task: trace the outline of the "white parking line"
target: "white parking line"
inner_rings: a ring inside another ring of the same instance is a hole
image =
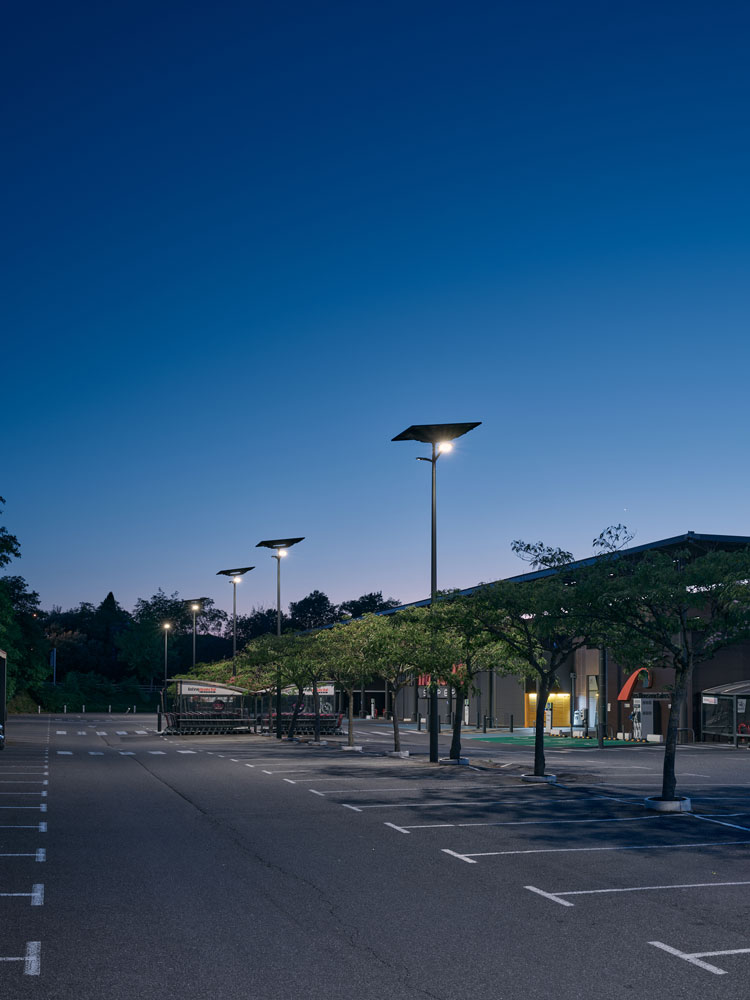
[[[728,823],[718,819],[698,814],[693,814],[694,818],[704,821],[748,832],[750,832],[750,827],[743,826],[736,824]]]
[[[563,900],[562,897],[569,896],[607,894],[652,891],[663,891],[677,889],[686,889],[741,886],[750,885],[750,881],[738,881],[736,882],[723,882],[645,886],[628,887],[587,890],[569,891],[554,893],[549,893],[531,885],[523,886],[528,890],[566,906],[572,906],[573,904]]]
[[[47,823],[40,823],[38,824],[11,824],[13,825],[4,824],[0,825],[0,829],[33,829],[39,832],[46,832],[47,828]]]
[[[151,755],[166,755],[164,751],[149,751],[147,752]]]
[[[73,751],[58,751],[60,750],[56,751],[57,755],[72,755]]]
[[[387,809],[410,808],[439,808],[445,806],[458,806],[469,805],[485,807],[490,805],[529,804],[529,799],[495,799],[491,800],[475,799],[453,800],[425,802],[391,803],[363,805],[361,809],[369,809],[382,808]],[[581,797],[570,797],[566,798],[554,798],[554,803],[574,801],[581,803]]]
[[[101,736],[106,736],[108,732],[104,731],[98,731],[97,730],[96,735]]]
[[[727,955],[744,954],[750,953],[750,948],[724,950],[720,951],[713,951],[697,953],[684,953],[661,942],[655,941],[650,941],[649,944],[682,959],[691,964],[717,975],[722,975],[727,974],[726,970],[720,968],[714,965],[701,961],[703,957],[714,957]]]
[[[525,855],[547,853],[581,853],[623,851],[656,850],[668,850],[684,848],[698,848],[718,846],[736,846],[750,844],[750,841],[690,843],[661,845],[649,845],[605,847],[532,849],[462,854],[455,854],[455,852],[443,849],[444,853],[452,854],[465,860],[469,858],[511,855]]]
[[[30,897],[32,906],[39,906],[43,905],[44,899],[44,884],[33,884],[31,893],[0,893],[0,897]]]
[[[415,829],[459,828],[480,827],[492,827],[538,825],[589,824],[642,822],[648,820],[663,820],[662,816],[654,815],[626,818],[588,819],[558,820],[531,820],[488,822],[450,823],[426,824],[412,825],[401,827],[388,822],[384,824],[405,833]],[[674,814],[686,816],[689,814]]]
[[[27,942],[25,955],[16,957],[0,957],[0,962],[14,962],[18,961],[24,963],[24,975],[39,975],[40,969],[40,960],[41,942],[36,942]]]
[[[104,755],[104,752],[98,751],[88,751],[88,755]]]
[[[189,750],[177,750],[178,755],[179,754],[193,754],[197,753],[197,751]]]
[[[46,860],[46,850],[41,848],[31,853],[4,853],[0,854],[0,857],[32,857],[38,862],[42,862]]]

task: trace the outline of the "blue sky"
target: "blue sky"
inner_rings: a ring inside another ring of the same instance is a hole
[[[22,541],[22,559],[14,565],[47,606],[101,600],[110,589],[125,607],[161,588],[231,606],[231,587],[214,572],[233,564],[257,564],[241,587],[241,609],[275,602],[274,565],[254,544],[270,536],[305,535],[284,565],[284,603],[318,588],[338,602],[375,589],[407,602],[429,591],[429,466],[414,461],[420,446],[389,440],[413,422],[483,421],[439,466],[439,585],[464,587],[524,569],[509,549],[512,539],[543,540],[584,556],[603,527],[625,521],[640,543],[688,531],[750,535],[747,415],[750,127],[749,7],[740,3],[391,3],[138,3],[16,4],[3,29],[4,163],[2,495],[7,499],[4,522]]]

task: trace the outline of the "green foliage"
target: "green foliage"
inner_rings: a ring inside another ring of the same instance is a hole
[[[41,682],[48,675],[48,645],[44,632],[38,594],[28,590],[25,580],[19,576],[0,577],[0,647],[6,651],[8,659],[8,697],[12,698],[16,691],[24,690],[33,684]]]
[[[383,598],[382,591],[366,593],[359,598],[343,602],[338,609],[339,617],[349,616],[353,618],[357,618],[369,613],[375,613],[396,608],[401,602],[393,598]]]
[[[20,545],[16,536],[9,533],[4,526],[0,526],[0,567],[6,566],[14,558],[20,558]],[[0,496],[0,509],[6,503],[5,499]]]
[[[290,614],[290,624],[293,630],[307,630],[324,627],[332,624],[338,620],[339,616],[338,608],[332,604],[328,597],[320,591],[315,590],[306,597],[296,602],[291,602],[289,606]]]

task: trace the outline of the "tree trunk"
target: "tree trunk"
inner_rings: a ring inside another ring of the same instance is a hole
[[[455,760],[459,760],[461,753],[461,728],[463,720],[465,697],[465,693],[460,689],[456,689],[455,715],[454,719],[452,740],[449,754],[449,758]]]
[[[394,737],[394,751],[401,752],[400,735],[397,706],[397,696],[400,689],[393,686],[393,705],[392,718]]]
[[[320,701],[317,683],[317,679],[313,677],[313,695],[314,717],[314,742],[320,742]]]
[[[675,800],[676,782],[675,766],[676,760],[676,750],[680,715],[685,702],[687,686],[687,673],[683,670],[679,672],[675,670],[675,685],[673,693],[667,729],[663,767],[662,800]]]
[[[537,699],[535,735],[534,770],[534,776],[544,776],[545,772],[544,737],[544,731],[545,711],[551,687],[552,681],[550,677],[544,676],[540,682]]]
[[[347,690],[348,698],[348,746],[354,746],[354,701],[353,697],[354,691],[353,687]]]
[[[287,736],[287,740],[293,740],[300,708],[303,703],[304,697],[303,687],[299,684],[298,689],[298,698],[295,704]]]

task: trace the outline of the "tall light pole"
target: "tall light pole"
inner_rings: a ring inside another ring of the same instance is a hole
[[[242,577],[248,572],[256,567],[253,566],[218,571],[216,575],[223,575],[229,577],[233,587],[233,668],[236,657],[236,622],[237,618],[236,605],[236,585],[242,581]]]
[[[192,649],[192,666],[194,671],[196,663],[196,623],[197,615],[201,610],[203,601],[207,599],[204,598],[199,598],[187,602],[189,605],[193,620],[193,625],[192,630],[193,634]]]
[[[256,547],[265,547],[273,550],[272,556],[277,562],[277,636],[281,637],[281,559],[287,555],[287,549],[303,540],[305,536],[293,538],[265,540],[257,543]],[[276,739],[282,739],[281,707],[281,683],[280,666],[277,670],[276,701]],[[269,731],[270,729],[270,710],[269,712]]]
[[[431,462],[432,471],[431,482],[431,583],[430,606],[434,605],[437,593],[437,532],[436,509],[436,465],[440,455],[452,450],[452,441],[479,426],[481,422],[469,423],[413,425],[393,438],[392,441],[415,441],[431,444],[431,457],[418,457],[417,460]],[[438,699],[436,678],[434,670],[430,677],[429,698],[429,758],[431,762],[437,762],[439,758],[438,747]]]
[[[171,627],[171,623],[163,623],[162,627],[164,631],[164,685],[166,689],[168,674],[168,637]]]

